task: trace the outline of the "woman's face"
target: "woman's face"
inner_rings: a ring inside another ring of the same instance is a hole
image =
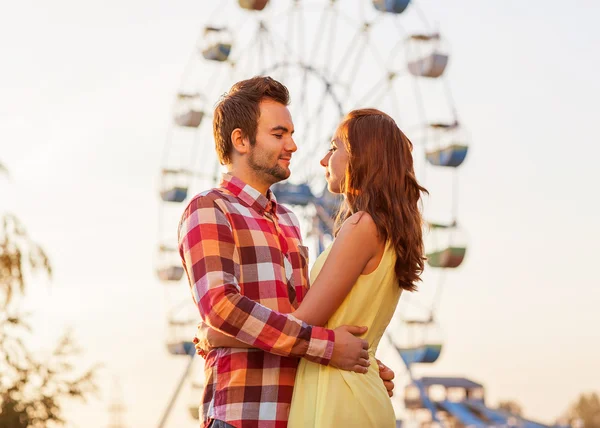
[[[330,192],[338,194],[342,192],[342,183],[345,177],[349,156],[346,146],[339,137],[339,129],[330,143],[330,148],[326,155],[321,159],[320,164],[327,169],[325,174],[328,185],[328,188]]]

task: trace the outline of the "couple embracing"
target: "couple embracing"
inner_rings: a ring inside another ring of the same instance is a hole
[[[413,168],[412,145],[389,115],[374,109],[352,110],[341,122],[321,162],[330,192],[343,195],[333,244],[320,255],[308,274],[308,249],[303,245],[299,223],[292,211],[277,202],[270,186],[290,177],[290,160],[298,148],[293,138],[294,126],[288,107],[290,97],[286,87],[270,77],[257,77],[236,83],[215,107],[213,122],[216,149],[221,163],[228,168],[219,187],[194,196],[185,210],[179,225],[179,249],[195,303],[203,320],[198,332],[197,351],[205,357],[205,389],[200,411],[203,427],[270,428],[395,427],[395,418],[390,399],[393,374],[375,359],[376,348],[392,317],[403,289],[413,291],[424,267],[421,214],[418,205],[423,189],[417,182]]]

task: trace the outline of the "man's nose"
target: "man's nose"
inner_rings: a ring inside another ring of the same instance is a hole
[[[293,138],[290,138],[287,143],[285,148],[287,152],[288,151],[293,153],[294,152],[297,150],[297,146]]]

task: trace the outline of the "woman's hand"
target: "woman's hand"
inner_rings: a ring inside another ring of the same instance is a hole
[[[393,380],[395,376],[394,372],[388,367],[383,364],[380,360],[376,359],[379,367],[379,373],[380,377],[383,381],[385,387],[388,393],[389,397],[393,396],[394,385]]]

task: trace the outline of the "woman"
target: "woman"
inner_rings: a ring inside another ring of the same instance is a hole
[[[422,193],[427,191],[417,183],[413,168],[412,145],[390,116],[376,109],[361,109],[350,112],[339,126],[331,143],[331,148],[320,163],[324,167],[329,191],[344,194],[344,202],[338,214],[336,236],[333,244],[318,257],[311,271],[311,289],[293,315],[311,325],[322,325],[333,329],[342,325],[360,325],[369,326],[364,338],[369,344],[369,368],[365,374],[341,370],[302,359],[297,372],[289,421],[289,428],[328,427],[395,427],[395,417],[388,395],[379,375],[375,358],[376,347],[391,319],[403,290],[414,290],[424,267],[422,232],[422,220],[418,205]]]

